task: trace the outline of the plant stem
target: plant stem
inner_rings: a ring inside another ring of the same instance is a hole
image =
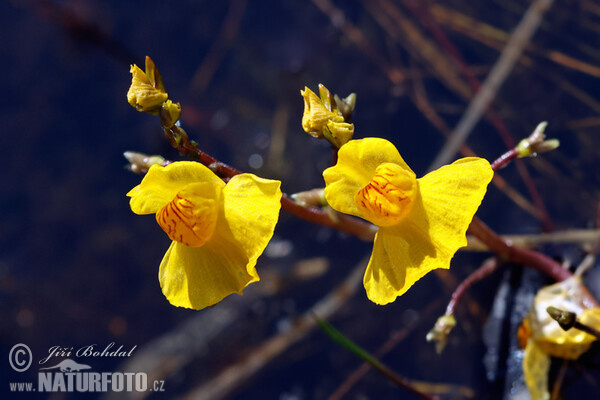
[[[558,263],[550,258],[538,252],[512,245],[504,240],[477,217],[474,217],[469,227],[468,232],[486,244],[501,260],[522,264],[533,268],[547,275],[557,281],[562,281],[567,279],[572,276],[572,273],[565,269]]]
[[[492,169],[496,172],[497,171],[505,167],[513,160],[518,157],[518,151],[515,147],[502,155],[491,164]]]
[[[475,283],[485,278],[498,269],[501,264],[498,259],[494,257],[495,258],[488,259],[483,265],[473,272],[464,280],[460,284],[453,293],[450,301],[446,309],[445,315],[453,315],[456,305],[468,289]]]

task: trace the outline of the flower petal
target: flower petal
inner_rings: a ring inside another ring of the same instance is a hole
[[[199,310],[217,303],[232,293],[241,294],[243,289],[249,284],[259,280],[256,271],[252,269],[253,273],[249,273],[246,267],[249,260],[242,248],[234,242],[225,240],[221,236],[218,240],[212,240],[202,247],[193,248],[177,242],[172,242],[161,263],[159,273],[159,279],[163,293],[172,305]]]
[[[257,259],[264,250],[272,236],[277,222],[281,205],[281,198],[280,181],[264,179],[251,174],[244,173],[233,177],[228,183],[223,191],[225,218],[233,236],[243,249],[250,260],[248,266],[253,268]]]
[[[450,165],[444,166],[418,180],[423,206],[421,210],[426,213],[418,218],[427,221],[428,227],[427,232],[441,256],[446,257],[448,263],[455,252],[466,245],[466,231],[486,192],[488,185],[494,174],[488,161],[484,159],[475,157],[469,157],[458,160]]]
[[[323,174],[326,183],[325,194],[326,199],[330,206],[340,212],[361,217],[361,213],[355,204],[354,197],[359,190],[368,185],[375,173],[377,167],[384,163],[395,163],[412,172],[402,158],[394,145],[385,139],[375,138],[367,138],[358,140],[352,140],[342,146],[338,153],[338,160],[336,165],[325,170]]]
[[[205,166],[197,162],[175,162],[164,167],[157,165],[153,165],[143,179],[141,183],[130,191],[127,196],[131,197],[130,206],[133,212],[137,214],[148,214],[155,213],[172,200],[180,190],[190,183],[205,182],[210,182],[221,187],[226,186],[216,175]]]
[[[536,343],[534,340],[529,340],[525,349],[524,357],[522,362],[524,378],[532,400],[546,400],[550,399],[550,395],[548,387],[548,375],[550,368],[551,361],[550,356],[543,351]]]
[[[376,235],[372,254],[364,276],[363,282],[369,299],[375,303],[381,305],[393,302],[396,298],[404,293],[418,280],[433,269],[442,267],[443,263],[437,257],[436,250],[422,232],[409,223],[403,223],[393,229],[381,227]]]
[[[487,185],[494,176],[488,161],[477,158],[465,158],[431,173],[418,180],[419,194],[408,217],[395,226],[380,228],[375,240],[373,252],[363,280],[369,299],[378,304],[387,304],[407,291],[415,282],[434,269],[448,269],[453,256],[458,249],[466,244],[466,231],[485,193]]]

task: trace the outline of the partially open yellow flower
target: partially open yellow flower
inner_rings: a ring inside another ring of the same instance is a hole
[[[336,147],[340,147],[351,139],[354,131],[354,125],[350,123],[345,122],[341,113],[330,102],[326,102],[320,98],[311,90],[307,86],[301,93],[304,100],[304,111],[302,119],[302,126],[304,131],[317,138],[325,138]],[[327,89],[322,86],[324,92],[330,93]]]
[[[156,214],[157,222],[173,241],[161,262],[159,276],[162,291],[171,304],[182,307],[200,309],[217,303],[230,294],[240,293],[248,284],[260,280],[255,268],[257,259],[264,250],[272,236],[279,215],[281,194],[279,181],[263,179],[251,174],[242,174],[235,176],[226,184],[204,165],[196,162],[176,162],[165,166],[153,165],[140,184],[131,190],[128,194],[132,211],[137,214]]]
[[[149,112],[154,113],[158,111],[163,103],[168,99],[168,94],[160,88],[155,88],[152,84],[147,74],[136,65],[131,65],[132,82],[127,94],[128,103],[139,111],[144,112]]]
[[[378,304],[387,304],[406,292],[416,281],[432,270],[439,268],[448,269],[452,257],[459,248],[466,245],[466,231],[482,200],[494,172],[486,160],[474,157],[464,158],[430,173],[419,179],[404,161],[393,144],[386,140],[377,138],[367,138],[349,142],[340,148],[336,165],[323,172],[326,184],[325,197],[331,207],[340,212],[360,217],[380,226],[375,238],[373,251],[364,278],[364,285],[369,299]]]

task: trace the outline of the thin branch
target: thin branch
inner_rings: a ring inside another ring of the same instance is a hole
[[[474,217],[469,227],[468,232],[476,237],[483,242],[495,253],[503,260],[518,263],[535,269],[547,275],[557,281],[562,281],[567,279],[572,276],[571,272],[563,268],[560,264],[548,257],[538,252],[531,250],[518,247],[511,244],[505,241],[478,218]]]
[[[430,170],[436,169],[450,161],[467,138],[476,124],[481,118],[495,96],[498,90],[511,71],[520,56],[541,23],[544,14],[552,4],[554,0],[535,0],[531,5],[515,30],[496,64],[471,102],[454,130],[452,135],[442,150],[431,164]]]
[[[513,160],[517,158],[518,154],[518,150],[515,148],[513,148],[502,155],[491,164],[492,170],[497,171],[505,167]]]
[[[559,370],[559,372],[554,382],[551,395],[550,400],[559,400],[560,396],[560,390],[565,378],[568,365],[571,360],[564,359]]]
[[[585,247],[590,247],[600,239],[600,229],[584,229],[580,230],[571,230],[529,235],[502,235],[500,239],[515,246],[530,248],[536,247],[545,244],[560,244],[573,243]],[[485,244],[475,237],[468,235],[468,245],[460,250],[465,251],[489,251],[490,249]]]
[[[453,315],[457,304],[469,288],[474,284],[482,280],[497,270],[501,264],[496,257],[489,259],[480,267],[473,272],[464,280],[461,283],[452,294],[451,299],[445,311],[445,315]]]
[[[508,130],[496,112],[489,106],[499,87],[521,55],[525,46],[530,41],[526,36],[528,15],[533,15],[529,20],[532,25],[535,21],[536,4],[532,5],[520,23],[504,49],[498,61],[482,86],[469,68],[457,49],[429,15],[427,9],[413,0],[405,0],[405,2],[421,20],[422,24],[430,30],[434,37],[447,52],[466,78],[471,88],[477,92],[476,96],[471,100],[469,106],[458,125],[450,136],[455,137],[462,134],[459,128],[464,122],[464,138],[455,144],[455,148],[444,163],[448,162],[464,141],[483,114],[497,130],[508,148],[514,147],[514,142]],[[543,226],[546,231],[553,230],[554,226],[540,194],[523,162],[517,159],[516,164],[518,171],[542,217]],[[453,139],[449,139],[439,155],[438,159],[451,143]],[[539,7],[544,8],[542,1],[538,1]],[[530,37],[536,28],[531,27]],[[536,10],[541,14],[545,10]],[[470,118],[468,112],[473,112]],[[469,117],[472,121],[467,123]],[[520,49],[516,45],[521,45]],[[469,128],[468,124],[473,124]],[[547,6],[551,6],[551,2]]]

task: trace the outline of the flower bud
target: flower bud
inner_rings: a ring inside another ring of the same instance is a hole
[[[446,345],[448,340],[448,336],[452,330],[456,325],[456,321],[453,315],[444,315],[439,317],[434,326],[426,335],[426,340],[429,342],[435,342],[436,350],[437,354],[441,354]]]
[[[170,100],[166,100],[162,105],[160,112],[161,123],[164,127],[169,128],[173,126],[179,120],[181,113],[181,108],[180,103],[174,103]]]
[[[354,125],[349,123],[343,122],[337,122],[333,120],[329,120],[327,124],[327,129],[324,130],[323,134],[326,139],[331,143],[338,148],[349,141],[353,136],[354,129]]]
[[[346,121],[346,114],[350,119],[355,101],[355,96],[351,95],[341,101],[338,96],[332,96],[331,92],[323,85],[319,85],[319,89],[320,97],[307,87],[301,93],[304,99],[304,112],[302,120],[302,126],[304,130],[312,136],[318,138],[324,138],[329,141],[332,145],[338,148],[347,142],[352,138],[354,130],[354,125]]]
[[[547,122],[541,122],[536,128],[532,134],[527,138],[522,140],[516,147],[519,158],[528,157],[535,157],[537,154],[553,150],[559,147],[560,142],[556,139],[546,140],[544,132],[547,126]]]
[[[312,136],[318,138],[322,138],[323,134],[322,132],[326,126],[329,120],[334,119],[338,116],[325,107],[325,106],[319,97],[311,90],[305,86],[305,90],[300,92],[304,99],[304,113],[302,119],[302,126],[304,130]]]
[[[126,167],[133,172],[139,174],[144,174],[148,172],[149,168],[153,165],[161,165],[163,166],[167,164],[167,162],[162,156],[158,155],[147,155],[142,153],[127,151],[123,154],[130,164]]]
[[[134,64],[131,67],[130,71],[132,75],[132,82],[127,94],[128,103],[139,111],[157,114],[161,107],[162,103],[168,99],[168,95],[165,91],[161,80],[158,75],[155,67],[150,69],[152,75],[152,82],[147,73]],[[154,82],[158,87],[153,86]]]

